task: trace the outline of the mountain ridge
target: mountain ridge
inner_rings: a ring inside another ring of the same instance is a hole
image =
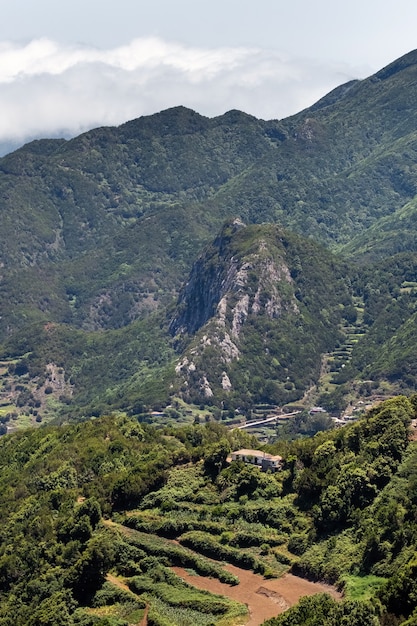
[[[323,308],[331,318],[346,305],[353,319],[352,296],[359,311],[360,301],[351,288],[358,266],[402,252],[414,254],[416,234],[413,217],[417,186],[417,145],[415,128],[417,92],[416,51],[411,52],[369,78],[342,85],[312,107],[287,119],[264,121],[235,110],[211,119],[181,106],[114,127],[97,128],[70,140],[36,140],[0,160],[0,196],[2,223],[0,246],[2,264],[0,338],[7,345],[23,345],[34,329],[50,324],[65,325],[64,337],[73,327],[82,333],[116,331],[153,318],[156,311],[172,310],[196,259],[231,219],[238,219],[250,228],[270,223],[315,240],[348,259],[345,271],[347,303]],[[173,334],[182,336],[179,345],[184,345],[216,316],[221,296],[221,282],[237,278],[225,260],[213,254],[212,272],[199,287],[202,300],[200,320],[185,299],[178,305],[185,310],[170,322]],[[323,349],[322,340],[317,337],[316,372]],[[318,376],[303,377],[302,387]],[[324,319],[320,309],[313,311],[318,320]],[[294,338],[292,321],[287,333]],[[202,273],[197,261],[193,273]],[[265,379],[274,382],[271,369]],[[311,254],[322,260],[316,247]],[[260,275],[267,270],[257,265]],[[308,277],[308,263],[302,267]],[[328,330],[318,322],[325,336]],[[403,289],[401,280],[395,289]]]

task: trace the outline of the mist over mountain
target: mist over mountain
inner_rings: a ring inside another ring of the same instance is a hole
[[[34,141],[0,159],[1,340],[4,359],[26,358],[28,375],[44,377],[58,362],[71,386],[71,403],[81,394],[87,406],[103,407],[104,380],[108,404],[132,407],[158,403],[158,393],[149,392],[153,374],[165,381],[159,404],[186,385],[183,397],[223,402],[226,395],[234,405],[250,405],[260,400],[281,402],[300,399],[309,387],[318,384],[327,356],[347,341],[346,363],[336,357],[334,388],[317,387],[322,396],[349,392],[341,386],[374,374],[376,387],[383,380],[412,387],[414,364],[401,351],[402,367],[395,363],[373,366],[372,334],[385,325],[378,342],[395,341],[389,328],[397,329],[395,340],[401,344],[402,323],[409,344],[414,317],[417,164],[416,105],[417,51],[413,51],[365,80],[343,84],[308,109],[287,119],[264,121],[236,110],[211,119],[181,106],[114,127],[97,128],[71,140],[47,139]],[[135,359],[123,359],[123,354],[142,332],[159,347],[154,356],[132,349]],[[231,219],[247,226],[230,238],[224,236]],[[44,329],[54,329],[56,345],[47,352]],[[265,384],[250,390],[256,362]],[[227,342],[233,358],[212,354],[223,341]],[[192,377],[182,380],[186,360],[196,368]],[[366,265],[378,262],[385,270],[370,275]],[[204,348],[201,341],[213,331],[218,339]],[[280,244],[273,228],[286,229]],[[14,405],[19,394],[2,394]],[[397,372],[409,369],[407,383]],[[265,337],[272,337],[273,349],[265,345]],[[401,308],[401,320],[389,317]],[[322,245],[335,256],[325,258]],[[111,344],[113,365],[107,361]],[[401,264],[405,273],[391,270]],[[200,364],[189,357],[192,349]]]

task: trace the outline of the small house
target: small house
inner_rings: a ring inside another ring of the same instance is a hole
[[[230,457],[228,457],[228,462],[238,461],[242,461],[242,462],[260,467],[262,471],[266,471],[269,469],[272,471],[277,471],[281,469],[282,465],[282,457],[277,455],[272,455],[263,451],[250,449],[242,449],[231,453]]]
[[[312,407],[309,412],[310,415],[312,415],[320,413],[324,413],[328,412],[324,408],[320,406],[315,406],[317,407]]]

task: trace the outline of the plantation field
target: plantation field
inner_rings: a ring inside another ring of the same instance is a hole
[[[262,474],[258,468],[246,467],[239,463],[233,464],[214,480],[210,474],[211,462],[215,462],[216,450],[211,459],[171,469],[164,485],[159,489],[144,496],[138,508],[114,515],[113,521],[107,521],[105,525],[135,548],[146,553],[145,565],[140,572],[119,570],[118,574],[127,574],[125,581],[129,589],[137,594],[150,605],[150,624],[214,624],[255,626],[293,606],[302,596],[330,592],[335,597],[340,597],[336,589],[320,583],[314,583],[287,573],[296,556],[288,548],[292,531],[305,529],[307,521],[294,507],[292,496],[282,497],[282,475]],[[207,594],[204,601],[193,594],[198,590]],[[234,431],[239,438],[249,435]]]
[[[130,546],[147,554],[145,572],[136,572],[131,568],[116,568],[117,575],[107,574],[108,583],[131,594],[132,599],[146,602],[151,614],[150,624],[174,624],[211,626],[212,624],[258,626],[268,619],[276,616],[296,604],[303,597],[325,592],[338,600],[343,596],[334,587],[318,582],[312,582],[297,576],[287,573],[277,578],[266,578],[260,574],[229,563],[209,559],[198,552],[182,546],[180,542],[142,533],[117,523],[107,521],[106,526],[124,538]],[[112,609],[115,615],[118,607]]]
[[[213,423],[159,429],[120,414],[60,428],[50,426],[18,432],[0,438],[2,527],[0,547],[0,626],[123,626],[142,625],[146,615],[148,626],[240,626],[247,624],[333,626],[338,623],[353,626],[395,626],[415,611],[416,495],[417,446],[410,438],[409,425],[416,419],[417,396],[394,398],[373,409],[362,419],[342,429],[316,434],[313,438],[275,444],[267,450],[284,458],[282,471],[271,473],[240,461],[227,463],[231,451],[258,445],[250,434]],[[335,598],[323,581],[343,591],[344,599]]]

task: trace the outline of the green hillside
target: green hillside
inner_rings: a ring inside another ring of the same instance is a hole
[[[245,225],[236,219],[226,223],[211,245],[207,246],[193,266],[176,303],[158,310],[119,329],[102,331],[88,331],[66,324],[35,322],[6,340],[0,352],[0,421],[10,427],[95,416],[118,408],[136,416],[166,409],[166,416],[184,417],[190,409],[194,418],[201,415],[192,408],[178,412],[178,402],[185,401],[214,415],[233,416],[236,412],[248,416],[257,405],[284,405],[295,402],[305,410],[318,403],[337,415],[354,402],[369,403],[378,398],[415,389],[415,343],[417,279],[417,261],[414,253],[403,253],[374,264],[359,266],[338,257],[312,241],[273,225]]]
[[[119,407],[135,414],[165,407],[172,398],[248,412],[255,403],[322,402],[339,412],[363,397],[362,390],[369,384],[376,397],[414,388],[414,260],[407,266],[398,262],[398,254],[414,255],[417,170],[415,119],[417,54],[414,50],[367,79],[344,84],[305,111],[286,119],[264,121],[234,110],[211,120],[181,106],[111,128],[97,128],[69,141],[59,139],[35,141],[0,159],[0,293],[1,305],[0,328],[0,421],[18,413],[21,424],[47,421],[57,416],[91,416]],[[224,231],[237,219],[248,227],[228,240]],[[228,278],[246,276],[237,289]]]
[[[158,429],[118,414],[71,426],[39,428],[0,438],[0,506],[1,528],[0,559],[0,626],[95,626],[124,626],[140,622],[146,608],[149,624],[180,626],[199,624],[234,625],[247,621],[247,607],[233,600],[199,591],[172,571],[173,565],[237,586],[240,580],[223,565],[225,561],[260,574],[266,581],[289,570],[336,584],[346,595],[337,605],[329,596],[316,596],[283,614],[274,624],[333,624],[337,616],[353,626],[413,623],[416,608],[415,591],[415,442],[409,442],[409,424],[415,417],[415,398],[398,397],[381,405],[356,424],[292,444],[277,444],[273,451],[283,455],[283,470],[273,474],[239,461],[226,463],[228,451],[258,445],[249,435],[214,424]]]
[[[322,355],[336,347],[343,338],[342,322],[353,310],[346,264],[317,244],[273,225],[244,225],[236,220],[227,223],[214,241],[196,261],[176,305],[138,320],[123,328],[101,332],[87,331],[56,323],[36,323],[5,341],[0,355],[5,368],[1,393],[4,403],[16,404],[20,413],[28,412],[33,421],[47,421],[60,414],[62,418],[98,415],[111,409],[122,409],[137,414],[163,407],[178,396],[195,405],[206,405],[248,413],[256,403],[284,404],[297,399],[319,378]]]
[[[182,291],[170,329],[183,354],[176,369],[186,381],[189,399],[198,404],[206,401],[227,403],[230,408],[250,409],[256,403],[284,404],[300,398],[305,390],[319,378],[322,354],[334,349],[342,339],[341,323],[353,307],[347,277],[350,267],[313,242],[271,225],[247,226],[235,221],[227,225],[194,265],[188,281]]]
[[[69,141],[59,139],[34,141],[0,160],[0,626],[240,626],[250,619],[250,587],[274,608],[267,626],[417,626],[417,382],[417,51],[413,51],[366,79],[341,85],[314,105],[289,119],[264,121],[234,110],[211,120],[181,106],[111,128],[97,128]],[[270,585],[285,575],[329,585],[329,592],[291,600]],[[262,471],[251,460],[277,454],[278,471]]]
[[[197,254],[216,233],[225,219],[237,216],[246,223],[277,222],[332,247],[343,244],[351,255],[372,253],[372,246],[365,246],[362,232],[399,211],[414,199],[416,187],[415,119],[416,52],[411,53],[372,77],[343,86],[306,111],[282,121],[262,121],[234,110],[212,120],[181,107],[129,122],[117,128],[99,128],[71,140],[38,140],[0,159],[0,200],[2,223],[0,237],[3,315],[0,321],[2,336],[36,320],[68,322],[87,329],[120,327],[171,299],[177,292]],[[377,247],[376,256],[412,248],[414,227],[410,219],[402,228],[396,219],[396,238]]]

